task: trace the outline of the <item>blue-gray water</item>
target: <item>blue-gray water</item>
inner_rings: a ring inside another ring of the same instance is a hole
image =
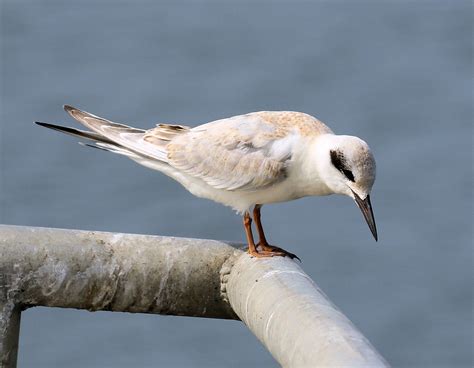
[[[148,128],[159,122],[175,122],[191,125],[256,110],[295,110],[311,113],[330,125],[336,132],[357,135],[368,141],[377,156],[378,174],[372,197],[381,241],[376,244],[353,201],[342,197],[309,198],[263,208],[263,218],[270,240],[301,256],[304,268],[393,365],[399,367],[466,367],[472,365],[472,212],[471,1],[332,2],[207,2],[87,1],[1,1],[2,80],[1,85],[1,223],[223,239],[244,241],[240,218],[227,208],[192,196],[170,179],[121,157],[78,146],[75,139],[32,125],[35,120],[77,125],[60,109],[65,102],[110,119]],[[275,361],[241,323],[230,321],[36,308],[22,314],[19,367],[275,367]]]

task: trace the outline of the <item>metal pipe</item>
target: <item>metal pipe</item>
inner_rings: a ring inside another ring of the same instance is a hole
[[[286,258],[259,259],[257,262],[246,254],[237,257],[226,280],[226,293],[231,306],[240,318],[267,348],[276,360],[284,367],[388,367],[387,363],[363,335],[354,326],[332,303],[313,281],[303,271],[296,262]]]
[[[21,311],[19,307],[11,302],[4,303],[0,301],[0,367],[12,368],[16,367],[18,351],[20,324]],[[3,295],[3,291],[0,285],[0,291]]]
[[[140,235],[0,225],[0,367],[15,367],[16,361],[21,310],[35,306],[42,306],[143,313],[167,314],[216,318],[241,319],[269,350],[278,362],[285,367],[340,366],[384,367],[388,365],[364,337],[330,301],[296,263],[286,258],[256,259],[228,244],[219,241]]]
[[[235,250],[232,246],[218,241],[141,235],[0,225],[0,274],[6,275],[10,289],[8,295],[3,297],[25,308],[32,306],[41,306],[141,313],[148,313],[233,319],[237,318],[228,304],[221,299],[219,272],[222,265]]]

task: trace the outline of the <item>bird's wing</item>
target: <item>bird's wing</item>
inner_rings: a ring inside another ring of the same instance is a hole
[[[291,159],[294,145],[298,143],[302,133],[297,124],[287,124],[287,120],[283,119],[281,123],[265,117],[264,113],[253,113],[221,120],[199,126],[191,129],[185,134],[177,136],[167,145],[168,163],[175,168],[191,176],[201,179],[214,188],[228,190],[245,190],[252,191],[261,189],[285,179],[287,174],[288,163]],[[285,112],[273,112],[274,117]]]
[[[258,190],[284,180],[287,175],[288,162],[291,160],[293,149],[302,137],[327,133],[331,133],[328,127],[313,117],[302,113],[292,112],[258,112],[215,121],[192,128],[180,125],[160,124],[149,130],[142,130],[115,123],[67,105],[65,109],[72,117],[103,138],[96,145],[100,148],[120,153],[124,150],[141,156],[147,160],[157,160],[168,164],[177,170],[201,179],[214,188],[228,190]],[[119,145],[120,151],[110,149],[115,145]],[[88,139],[93,139],[97,136],[93,134]]]
[[[155,128],[148,130],[148,131],[131,127],[126,125],[115,123],[108,120],[78,109],[71,106],[65,105],[64,108],[73,118],[100,136],[111,142],[149,159],[167,162],[166,151],[166,146],[174,135],[179,134],[189,129],[187,126],[160,124]],[[99,148],[109,148],[102,144],[98,144]]]

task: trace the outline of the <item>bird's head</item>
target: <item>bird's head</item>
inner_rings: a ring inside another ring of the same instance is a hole
[[[319,153],[321,167],[319,171],[322,178],[327,186],[333,193],[346,195],[354,199],[361,211],[375,239],[377,240],[377,232],[374,217],[370,200],[370,193],[375,180],[376,170],[375,160],[367,143],[358,137],[341,135],[326,135],[324,141],[322,149]]]

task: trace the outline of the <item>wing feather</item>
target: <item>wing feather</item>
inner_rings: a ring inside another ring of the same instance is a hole
[[[261,189],[286,179],[287,164],[291,157],[292,148],[297,132],[290,129],[284,134],[278,130],[276,126],[253,114],[249,114],[202,125],[192,129],[185,134],[175,137],[167,146],[169,164],[179,170],[194,177],[202,179],[209,185],[217,189],[223,189],[231,191],[240,190],[252,191]]]
[[[108,120],[78,109],[65,104],[64,108],[72,117],[91,130],[113,142],[147,158],[166,162],[166,146],[169,142],[172,136],[181,133],[188,128],[184,126],[160,124],[155,128],[148,131],[131,127],[126,125],[115,123]]]
[[[134,159],[146,160],[168,164],[177,171],[202,180],[214,188],[232,191],[255,191],[283,181],[287,176],[287,169],[294,148],[301,138],[321,134],[332,133],[328,127],[313,117],[306,114],[294,112],[258,112],[215,121],[192,128],[186,126],[166,124],[159,124],[154,128],[146,131],[110,121],[66,105],[65,110],[74,118],[92,131],[87,138],[97,140],[96,147],[127,155]]]

